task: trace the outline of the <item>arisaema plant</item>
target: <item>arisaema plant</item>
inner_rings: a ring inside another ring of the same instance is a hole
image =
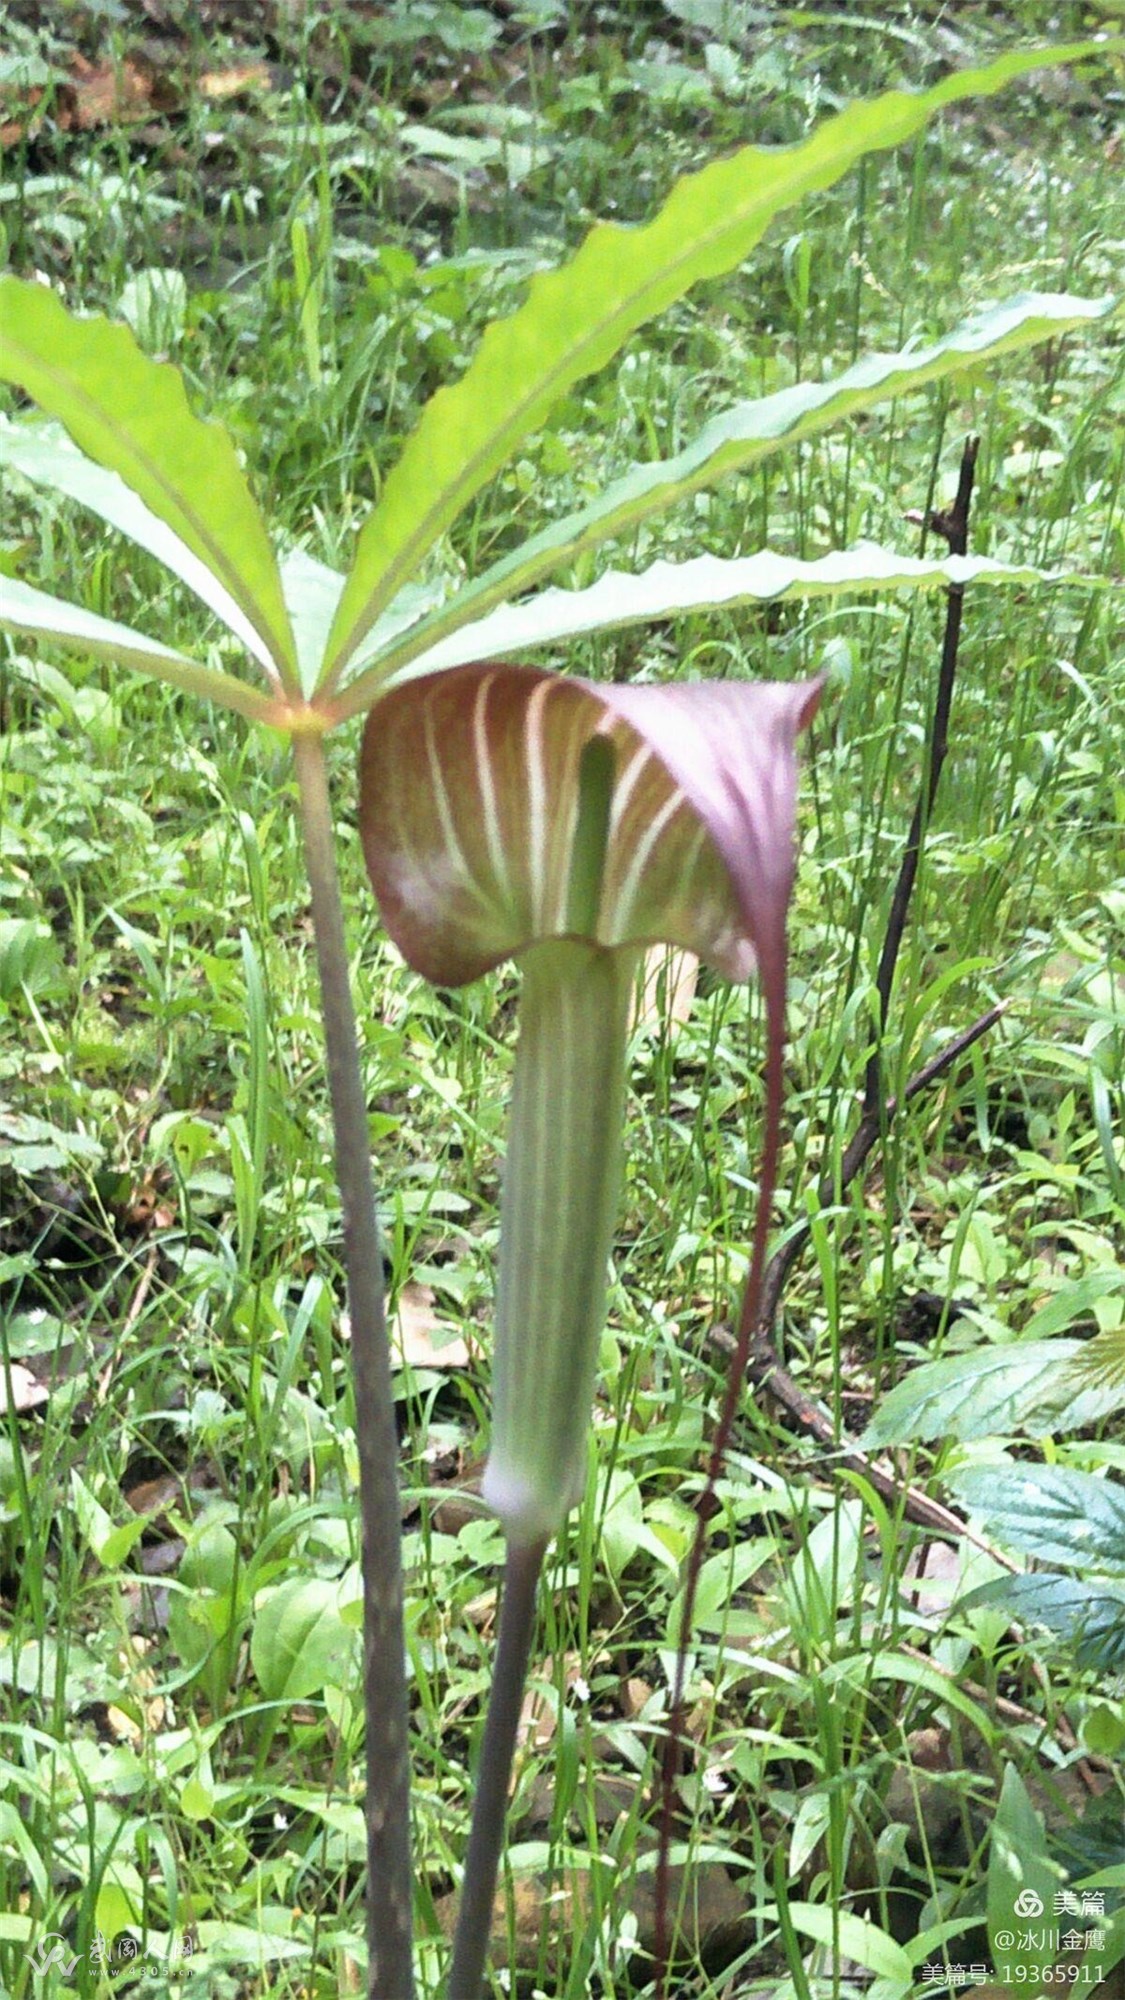
[[[774,552],[605,572],[589,589],[535,591],[544,578],[701,488],[884,401],[1096,319],[1111,302],[1028,294],[983,311],[928,347],[868,356],[831,381],[804,384],[718,412],[683,452],[635,468],[452,593],[426,581],[425,561],[463,511],[572,385],[609,363],[635,330],[699,283],[741,265],[775,217],[873,152],[907,141],[946,103],[992,93],[1036,67],[1094,52],[1097,43],[1017,53],[916,94],[896,91],[850,107],[788,149],[747,148],[680,181],[649,225],[595,227],[571,263],[536,277],[520,310],[489,327],[466,374],[428,403],[364,526],[346,579],[297,548],[278,558],[229,437],[191,412],[179,373],[144,356],[127,328],[70,312],[45,285],[0,279],[0,371],[63,428],[17,418],[0,428],[0,452],[11,470],[74,500],[160,559],[235,636],[252,670],[239,675],[13,579],[3,579],[0,624],[26,639],[111,658],[288,734],[292,747],[319,964],[351,1320],[363,1535],[367,1771],[369,1995],[404,2000],[413,1990],[407,1734],[394,1413],[364,1096],[336,869],[324,737],[366,711],[363,811],[367,852],[389,925],[419,968],[449,984],[519,952],[525,978],[501,1254],[494,1431],[487,1489],[522,1569],[526,1628],[539,1553],[579,1484],[612,1210],[623,1071],[623,1014],[634,952],[651,937],[686,941],[736,979],[757,959],[772,1023],[767,1067],[775,1129],[795,737],[816,693],[780,687],[603,688],[481,662],[632,621],[779,596],[980,579],[1030,581],[1038,572],[980,559],[921,561],[869,545],[804,564]],[[494,1864],[503,1795],[477,1812],[478,1883]],[[528,1351],[552,1385],[549,1460],[526,1367]],[[583,1199],[558,1203],[581,1152],[596,1165]],[[457,1993],[471,1992],[480,1935],[458,1945]],[[497,1664],[509,1709],[519,1674],[519,1646]]]

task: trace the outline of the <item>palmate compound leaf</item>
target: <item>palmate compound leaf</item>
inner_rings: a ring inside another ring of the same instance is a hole
[[[190,409],[181,376],[174,367],[148,359],[127,327],[96,317],[81,318],[69,313],[48,287],[6,275],[0,279],[0,377],[16,384],[63,425],[83,453],[122,478],[150,511],[211,571],[259,636],[274,684],[293,695],[298,687],[295,645],[270,538],[229,436],[219,425],[199,419]]]
[[[329,640],[324,686],[333,687],[377,618],[414,573],[425,553],[568,389],[609,362],[633,332],[700,282],[731,270],[747,257],[774,218],[810,192],[829,187],[866,154],[895,147],[916,134],[944,104],[996,93],[1012,80],[1042,66],[1097,52],[1099,43],[1074,44],[1011,53],[983,69],[958,72],[924,93],[894,91],[847,107],[798,145],[782,148],[747,147],[680,180],[655,218],[644,227],[597,225],[569,264],[535,277],[524,306],[487,330],[466,375],[431,398],[365,525]]]
[[[584,507],[549,525],[413,624],[404,619],[400,636],[381,618],[358,649],[347,674],[349,686],[367,666],[362,688],[369,691],[414,657],[425,659],[451,634],[522,595],[552,571],[611,538],[618,537],[695,492],[737,472],[743,474],[788,447],[910,391],[995,360],[1111,312],[1113,299],[1088,300],[1063,294],[1023,294],[977,312],[930,346],[867,355],[839,376],[823,382],[801,382],[762,398],[743,401],[711,418],[691,444],[672,458],[635,466]],[[483,657],[506,648],[494,643],[479,643],[468,651],[454,649],[457,658]]]
[[[525,666],[479,663],[403,683],[385,693],[368,720],[361,762],[360,826],[368,868],[389,932],[411,965],[437,984],[460,985],[544,939],[581,935],[606,948],[668,941],[691,950],[732,978],[777,971],[792,875],[797,733],[815,710],[820,684],[702,683],[640,688],[596,685]],[[584,760],[595,739],[612,750],[609,813],[596,910],[581,921],[575,916],[573,875]]]

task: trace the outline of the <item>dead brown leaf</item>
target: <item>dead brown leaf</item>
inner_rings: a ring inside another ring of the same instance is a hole
[[[481,1457],[473,1458],[464,1450],[454,1455],[451,1471],[438,1475],[429,1470],[428,1483],[434,1496],[431,1505],[431,1521],[436,1531],[455,1536],[468,1521],[479,1519],[487,1511],[480,1497],[480,1488],[485,1462]]]
[[[467,1343],[450,1325],[439,1318],[435,1308],[433,1290],[428,1286],[409,1281],[400,1292],[391,1327],[392,1350],[406,1365],[442,1370],[457,1370],[467,1366],[472,1358]]]
[[[128,57],[117,63],[93,64],[79,54],[70,63],[71,84],[60,96],[59,124],[64,129],[87,131],[106,125],[136,123],[150,118],[157,107],[153,71]],[[68,107],[63,101],[67,96],[71,101]]]
[[[260,61],[204,73],[198,80],[197,89],[201,96],[212,102],[224,101],[258,91],[267,91],[273,88],[274,79],[268,65]]]
[[[498,1600],[498,1591],[493,1588],[480,1593],[464,1605],[463,1616],[475,1629],[482,1631],[490,1631],[494,1625]]]
[[[620,1702],[622,1714],[626,1720],[633,1720],[641,1713],[652,1697],[653,1690],[649,1683],[637,1677],[628,1677],[620,1683]]]
[[[154,1692],[156,1681],[153,1672],[143,1663],[152,1643],[141,1635],[134,1635],[128,1644],[118,1652],[118,1661],[129,1683],[129,1691],[134,1703],[133,1713],[112,1704],[106,1704],[103,1725],[107,1734],[117,1741],[130,1742],[135,1748],[147,1733],[156,1733],[165,1721],[166,1707],[164,1696]]]
[[[540,1687],[531,1685],[525,1691],[517,1727],[517,1745],[522,1748],[544,1749],[551,1741],[555,1733],[557,1719],[556,1702]],[[513,1763],[509,1791],[513,1793],[518,1773]]]
[[[10,1369],[12,1400],[11,1407],[16,1414],[25,1413],[42,1406],[49,1401],[49,1391],[36,1377],[29,1368],[18,1362],[11,1362]],[[6,1414],[9,1408],[8,1399],[8,1384],[5,1371],[0,1370],[0,1415]]]
[[[162,1474],[155,1478],[138,1482],[125,1491],[124,1496],[127,1503],[135,1513],[162,1516],[170,1512],[181,1512],[184,1508],[184,1492],[181,1480],[173,1474]]]

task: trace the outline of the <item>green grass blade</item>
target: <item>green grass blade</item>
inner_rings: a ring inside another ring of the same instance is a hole
[[[495,564],[434,613],[408,639],[420,654],[471,619],[481,619],[498,604],[525,592],[547,574],[607,540],[630,532],[646,519],[734,472],[747,472],[773,454],[816,435],[833,424],[922,387],[1038,343],[1111,312],[1117,302],[1111,298],[1088,300],[1064,294],[1023,294],[980,311],[927,348],[867,355],[838,377],[823,383],[802,382],[763,398],[740,402],[712,419],[689,446],[670,459],[634,466],[590,504],[555,522]],[[373,632],[356,656],[356,671],[376,658]]]
[[[224,585],[165,522],[159,519],[118,474],[86,457],[55,425],[26,425],[0,421],[0,461],[36,485],[75,500],[157,559],[175,575],[227,626],[268,673],[272,663],[265,643]]]
[[[991,94],[1038,67],[1076,58],[1105,46],[1094,42],[1012,52],[987,67],[958,72],[925,93],[892,92],[851,105],[795,147],[748,147],[680,180],[655,218],[642,228],[603,223],[592,231],[570,264],[534,278],[524,307],[488,329],[465,376],[430,399],[360,536],[356,557],[330,636],[323,686],[332,687],[372,624],[412,574],[432,544],[571,385],[607,364],[636,329],[670,306],[698,282],[726,273],[747,257],[774,218],[809,193],[829,187],[869,152],[891,149],[913,136],[942,105]]]
[[[981,557],[912,558],[874,544],[865,543],[809,561],[764,550],[746,558],[697,557],[681,564],[659,561],[639,574],[611,571],[584,590],[551,589],[515,605],[503,606],[414,659],[407,645],[388,656],[397,670],[404,655],[410,674],[445,670],[473,661],[524,654],[531,649],[599,631],[707,609],[756,602],[888,589],[931,589],[954,583],[1051,583],[1081,581],[1086,588],[1099,580]],[[344,688],[332,710],[341,720],[368,707],[388,671],[383,663]]]
[[[295,643],[267,530],[226,431],[191,412],[179,371],[145,357],[129,328],[98,317],[78,318],[68,312],[48,287],[7,276],[0,278],[0,373],[62,422],[83,453],[119,475],[149,508],[218,579],[258,634],[287,692],[298,692]]]
[[[266,695],[232,677],[206,667],[128,627],[46,594],[16,579],[4,578],[0,590],[0,628],[28,635],[94,656],[106,658],[238,711],[251,720],[270,720],[272,707]]]

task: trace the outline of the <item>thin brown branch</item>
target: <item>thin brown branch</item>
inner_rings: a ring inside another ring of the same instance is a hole
[[[961,635],[964,586],[951,584],[947,592],[946,618],[933,721],[921,786],[894,890],[876,978],[878,1022],[875,1044],[867,1063],[864,1092],[864,1116],[877,1115],[882,1091],[882,1052],[895,974],[926,833],[948,749],[948,730]],[[930,514],[929,526],[944,537],[952,554],[963,555],[967,552],[969,519],[979,437],[969,437],[963,449],[957,494],[949,510]]]
[[[905,1517],[920,1528],[966,1541],[993,1557],[999,1564],[1017,1573],[1020,1564],[970,1530],[962,1517],[873,1461],[848,1435],[840,1436],[829,1414],[803,1391],[792,1375],[773,1357],[766,1359],[757,1373],[759,1357],[752,1355],[748,1374],[757,1386],[767,1387],[799,1426],[832,1454],[832,1467],[857,1472],[890,1506],[900,1506]],[[717,1325],[708,1330],[707,1343],[728,1359],[735,1352],[736,1342],[727,1328]]]
[[[1005,1001],[993,1005],[967,1028],[956,1035],[909,1079],[900,1096],[889,1098],[883,1107],[865,1113],[844,1151],[837,1170],[824,1172],[817,1187],[817,1207],[819,1211],[842,1195],[858,1175],[875,1146],[885,1134],[901,1106],[913,1100],[948,1071],[999,1020],[1006,1009]],[[750,1372],[777,1365],[772,1349],[773,1326],[788,1277],[811,1235],[812,1219],[806,1216],[785,1238],[770,1258],[763,1281],[761,1299],[750,1354]]]

